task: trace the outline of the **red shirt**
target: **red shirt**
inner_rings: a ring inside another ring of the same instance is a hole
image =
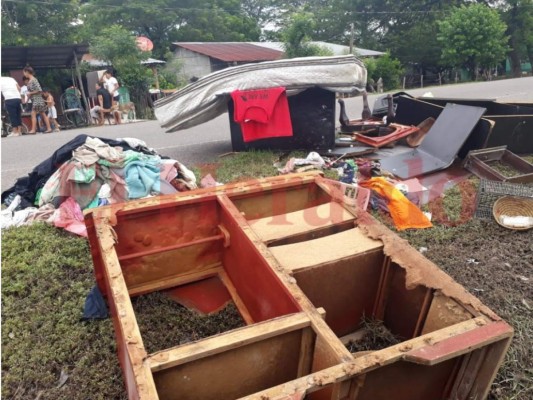
[[[274,88],[244,91],[236,90],[231,93],[232,98],[234,102],[234,118],[235,122],[240,123],[244,142],[249,142],[265,138],[293,136],[293,134],[288,103],[284,87],[278,87]]]

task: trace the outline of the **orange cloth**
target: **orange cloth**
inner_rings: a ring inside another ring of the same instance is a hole
[[[395,225],[398,230],[403,230],[411,228],[427,228],[432,227],[432,224],[419,208],[406,198],[401,191],[396,188],[382,177],[376,177],[359,183],[360,186],[373,190],[381,196],[389,200],[388,208]]]

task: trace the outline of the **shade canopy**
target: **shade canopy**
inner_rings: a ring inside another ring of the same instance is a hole
[[[70,68],[75,65],[74,57],[77,56],[77,61],[80,62],[82,55],[89,52],[89,45],[83,44],[77,44],[73,45],[58,45],[36,46],[29,46],[25,47],[19,46],[6,46],[1,48],[1,66],[3,71],[21,69],[28,65],[36,69],[47,68]]]

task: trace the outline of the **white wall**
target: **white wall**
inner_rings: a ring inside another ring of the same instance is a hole
[[[199,78],[208,74],[211,73],[211,66],[209,57],[197,53],[180,47],[177,47],[174,54],[182,63],[181,75],[184,76],[187,81],[194,76]]]

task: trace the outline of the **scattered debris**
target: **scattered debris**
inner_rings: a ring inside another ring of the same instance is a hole
[[[391,333],[389,329],[384,325],[383,321],[376,320],[363,317],[361,321],[361,330],[363,333],[361,339],[349,341],[346,346],[351,353],[356,353],[356,352],[372,350],[373,351],[382,349],[400,343],[401,339]]]
[[[496,181],[501,181],[517,183],[524,183],[533,182],[533,165],[515,154],[508,150],[506,145],[487,149],[474,150],[469,152],[464,162],[464,167],[478,177]]]
[[[60,388],[66,383],[69,378],[69,376],[64,369],[62,369],[60,375],[59,381],[57,386],[55,387]]]

